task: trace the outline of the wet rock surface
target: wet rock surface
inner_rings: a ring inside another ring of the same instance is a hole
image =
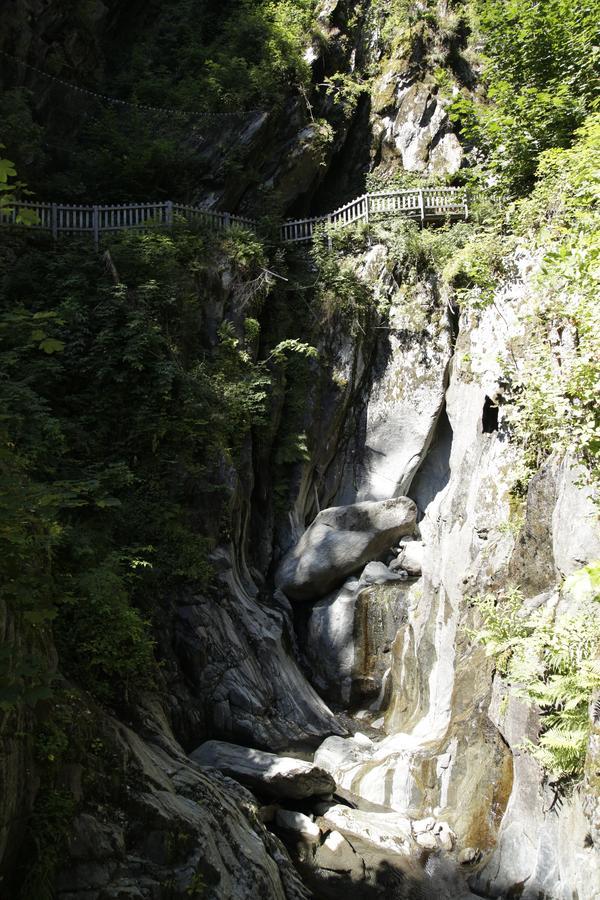
[[[369,563],[359,578],[348,579],[340,590],[314,604],[310,612],[305,629],[299,634],[299,640],[311,674],[311,680],[322,696],[345,707],[367,704],[374,709],[380,708],[386,699],[386,688],[391,660],[391,646],[398,629],[406,619],[406,577],[394,572],[383,563]]]

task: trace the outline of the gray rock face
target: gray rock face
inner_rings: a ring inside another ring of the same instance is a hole
[[[269,753],[224,742],[212,740],[204,743],[189,756],[197,765],[215,768],[245,785],[258,794],[279,798],[301,799],[317,795],[327,795],[335,790],[335,782],[329,773],[307,762],[288,757],[282,757]]]
[[[394,76],[389,74],[383,77],[381,88],[386,95],[394,100],[393,115],[385,115],[386,109],[379,119],[375,119],[374,132],[380,141],[381,167],[392,166],[400,155],[403,168],[411,172],[454,173],[461,167],[462,150],[457,137],[452,131],[446,110],[439,100],[432,95],[424,83],[407,84],[401,80],[394,88],[392,83],[384,83]]]
[[[309,617],[302,648],[310,667],[313,682],[322,695],[331,700],[348,705],[364,703],[376,704],[379,696],[383,699],[386,676],[390,666],[391,646],[398,629],[406,619],[406,596],[408,587],[404,580],[382,563],[369,563],[359,578],[349,578],[339,590],[314,604]]]
[[[227,740],[275,750],[303,742],[316,743],[327,734],[344,732],[334,716],[306,679],[288,648],[292,643],[291,608],[284,596],[260,603],[255,598],[256,588],[248,579],[243,580],[232,565],[221,575],[227,586],[219,603],[204,597],[194,598],[194,602],[176,609],[175,648],[186,673],[192,696],[177,698],[182,717],[190,718],[190,709],[198,708],[199,727],[190,734],[190,744],[207,733]]]
[[[570,900],[573,896],[594,900],[600,895],[600,859],[589,820],[585,813],[585,793],[577,792],[563,801],[553,813],[554,793],[544,781],[543,774],[536,760],[522,748],[526,739],[535,740],[539,729],[539,716],[535,708],[511,694],[500,680],[496,678],[490,713],[512,750],[514,765],[514,785],[501,827],[497,846],[485,861],[483,867],[469,880],[473,888],[495,897],[506,896],[516,884],[523,885],[522,897],[527,900],[543,897]]]
[[[360,416],[354,431],[356,440],[344,462],[344,475],[338,497],[340,503],[380,499],[407,494],[415,474],[423,462],[444,406],[448,367],[452,354],[452,331],[447,309],[447,299],[434,279],[418,283],[409,290],[398,290],[396,281],[389,274],[393,269],[393,259],[382,245],[376,245],[369,251],[364,266],[372,281],[378,278],[381,285],[379,289],[389,305],[389,327],[379,337]]]
[[[401,624],[392,648],[391,699],[384,718],[388,736],[365,747],[353,738],[329,738],[316,753],[315,762],[332,772],[339,786],[372,803],[384,805],[402,816],[435,817],[442,831],[423,831],[419,843],[434,847],[434,840],[470,873],[473,889],[484,896],[555,900],[597,900],[600,881],[600,781],[600,723],[593,726],[583,784],[578,792],[558,809],[535,760],[522,749],[525,738],[536,739],[536,714],[511,693],[492,686],[492,666],[483,649],[469,638],[470,629],[478,626],[466,598],[476,594],[501,592],[512,580],[522,587],[527,608],[557,598],[560,579],[598,555],[599,531],[590,496],[569,461],[550,460],[530,484],[524,526],[510,494],[519,453],[503,429],[504,409],[499,405],[499,431],[483,431],[482,420],[485,398],[501,394],[501,364],[509,342],[525,340],[529,284],[536,262],[525,254],[515,254],[516,277],[496,296],[496,305],[475,316],[463,312],[445,400],[448,425],[444,442],[448,476],[440,479],[424,464],[417,474],[419,505],[424,514],[419,526],[423,540],[422,579],[411,584],[406,623]],[[394,419],[392,392],[381,399],[380,418]],[[402,383],[401,359],[397,359],[398,379]],[[341,821],[330,824],[344,834]]]
[[[296,600],[318,599],[343,582],[347,576],[357,571],[368,562],[376,559],[387,550],[402,536],[412,532],[416,521],[416,504],[406,497],[380,501],[364,502],[342,507],[333,507],[320,512],[294,548],[284,557],[276,576],[276,582],[289,598]]]
[[[554,563],[558,576],[565,577],[592,560],[600,558],[600,526],[597,507],[594,501],[591,487],[586,484],[586,472],[578,465],[573,464],[571,460],[565,459],[558,465],[556,492],[556,502],[552,515],[552,539]]]
[[[101,734],[115,752],[128,782],[119,808],[107,804],[82,811],[76,819],[57,882],[57,900],[121,900],[128,897],[136,900],[167,899],[182,900],[197,893],[200,884],[205,900],[255,900],[259,896],[275,900],[308,900],[309,893],[302,885],[281,842],[259,821],[257,804],[251,794],[235,782],[217,772],[204,771],[192,763],[168,733],[168,725],[163,720],[160,734],[144,741],[132,731],[110,719]]]

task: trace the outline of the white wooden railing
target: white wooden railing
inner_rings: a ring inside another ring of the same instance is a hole
[[[178,204],[171,201],[123,204],[119,205],[69,205],[31,201],[19,201],[12,204],[9,210],[0,211],[0,225],[18,225],[23,213],[28,211],[27,222],[32,229],[51,231],[55,238],[61,233],[74,234],[91,234],[98,246],[102,234],[129,229],[147,229],[157,227],[170,227],[178,220],[203,224],[215,230],[223,230],[233,226],[256,229],[258,224],[254,219],[223,212],[219,212],[198,206]],[[280,228],[280,239],[288,244],[311,241],[318,226],[329,224],[343,226],[360,221],[369,222],[371,218],[381,219],[391,215],[403,215],[417,220],[423,223],[469,217],[466,194],[458,188],[424,188],[418,189],[381,191],[362,195],[326,215],[284,221]]]

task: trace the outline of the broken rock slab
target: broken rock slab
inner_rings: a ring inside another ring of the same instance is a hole
[[[327,772],[311,763],[217,740],[212,740],[204,743],[190,754],[190,758],[199,765],[216,769],[248,787],[255,793],[278,798],[301,799],[313,796],[328,795],[335,791],[336,786],[334,778]]]
[[[328,810],[322,819],[327,825],[344,833],[353,835],[383,849],[404,854],[410,853],[412,844],[411,823],[409,819],[397,813],[384,813],[363,811],[339,805]]]
[[[406,496],[380,501],[366,501],[346,506],[329,508],[320,512],[297,544],[283,559],[276,574],[276,583],[291,600],[317,599],[324,596],[342,583],[347,577],[378,558],[403,536],[409,534],[414,530],[416,519],[416,504]]]

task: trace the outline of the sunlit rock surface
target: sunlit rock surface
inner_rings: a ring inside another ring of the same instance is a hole
[[[297,544],[285,557],[279,567],[276,577],[277,585],[293,600],[318,599],[343,582],[347,576],[359,570],[368,562],[376,559],[388,550],[399,538],[413,530],[416,522],[416,507],[413,501],[405,497],[375,502],[364,502],[342,507],[333,507],[320,512]]]
[[[327,772],[306,762],[224,742],[211,740],[205,743],[190,754],[190,758],[198,765],[215,768],[259,793],[275,797],[296,799],[329,794],[335,790],[335,781]]]

